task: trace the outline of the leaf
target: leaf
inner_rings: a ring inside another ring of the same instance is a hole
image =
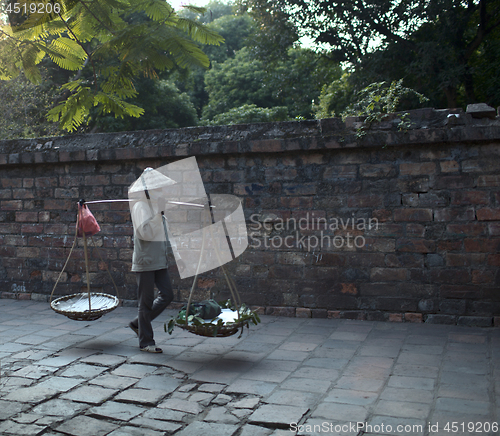
[[[94,104],[94,96],[88,87],[83,87],[79,86],[76,92],[67,98],[66,101],[49,110],[47,117],[50,121],[59,122],[60,128],[71,132],[75,130],[84,123],[85,119],[89,116],[90,109]]]
[[[175,12],[171,5],[165,1],[159,0],[150,0],[143,3],[142,7],[146,15],[150,18],[155,21],[163,21],[171,17],[175,14]]]

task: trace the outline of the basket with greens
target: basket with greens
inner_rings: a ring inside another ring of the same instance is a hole
[[[198,304],[188,305],[184,306],[177,315],[168,322],[165,326],[165,331],[171,334],[176,326],[197,335],[209,337],[227,337],[235,334],[241,329],[240,337],[244,330],[245,325],[248,329],[251,323],[257,325],[260,321],[259,315],[243,303],[236,305],[229,300],[222,301],[217,303],[213,300],[207,300]],[[187,322],[186,319],[186,313],[188,313]],[[218,310],[215,307],[217,304]]]

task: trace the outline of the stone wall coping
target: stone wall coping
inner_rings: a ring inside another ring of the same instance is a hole
[[[92,161],[107,161],[191,156],[196,155],[283,152],[306,150],[368,148],[442,143],[476,143],[489,142],[500,139],[500,116],[478,118],[460,109],[447,109],[441,110],[426,108],[387,115],[381,122],[368,125],[363,117],[332,118],[328,119],[219,126],[109,133],[80,134],[44,138],[0,140],[0,165],[14,165]],[[404,130],[400,125],[403,119]]]

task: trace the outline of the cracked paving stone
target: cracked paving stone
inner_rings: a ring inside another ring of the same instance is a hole
[[[317,403],[322,396],[319,394],[309,393],[301,391],[294,391],[290,390],[276,389],[265,401],[266,403],[273,404],[278,404],[287,405],[292,404],[296,406],[311,407]]]
[[[226,424],[235,424],[241,421],[237,417],[229,413],[225,407],[213,407],[208,413],[204,419],[204,421],[211,422],[221,423]]]
[[[270,394],[278,385],[275,383],[261,381],[247,380],[243,379],[239,379],[233,383],[227,388],[226,392],[231,393],[251,394],[264,396]]]
[[[260,397],[248,397],[237,401],[233,403],[230,403],[229,406],[235,408],[252,409],[259,403],[260,399]]]
[[[174,391],[178,388],[182,381],[168,377],[156,375],[150,375],[152,376],[147,376],[141,379],[136,385],[137,388],[151,389],[164,391],[165,393],[169,393]]]
[[[5,435],[28,436],[37,436],[42,434],[46,430],[47,426],[40,426],[32,424],[17,423],[17,422],[7,420],[0,423],[0,434]]]
[[[167,421],[158,420],[149,418],[141,417],[135,417],[130,423],[138,426],[142,428],[147,427],[151,428],[155,430],[159,430],[163,432],[167,432],[167,434],[172,434],[182,428],[183,424]]]
[[[33,412],[44,416],[48,415],[51,416],[70,416],[79,412],[87,408],[88,406],[81,403],[66,400],[58,399],[54,399],[43,403],[37,406],[33,409]]]
[[[13,376],[24,377],[31,379],[37,380],[42,378],[57,371],[59,368],[45,366],[35,365],[30,365],[22,368],[12,373]]]
[[[40,419],[35,422],[36,425],[45,426],[43,427],[51,426],[55,424],[63,421],[63,418],[59,417],[51,416],[47,416]]]
[[[133,403],[148,405],[155,405],[169,393],[161,390],[130,388],[118,394],[116,398],[117,401]]]
[[[203,411],[202,407],[196,402],[192,402],[190,401],[173,398],[166,400],[158,405],[159,408],[165,408],[169,409],[176,410],[192,414],[198,414]]]
[[[111,371],[111,374],[115,375],[131,377],[142,378],[148,374],[152,373],[156,370],[156,366],[137,364],[129,364],[125,363]]]
[[[132,404],[128,404],[120,403],[113,401],[109,401],[100,406],[90,408],[87,413],[90,415],[95,415],[100,416],[106,418],[114,419],[124,421],[129,421],[144,412],[146,409],[137,406]]]
[[[92,355],[87,357],[80,360],[79,362],[96,364],[111,367],[118,365],[126,361],[125,357],[113,355],[105,354],[98,354]]]
[[[143,416],[145,418],[156,420],[172,421],[177,422],[183,422],[186,413],[181,411],[166,409],[153,408],[145,412]]]
[[[177,390],[179,392],[188,392],[195,388],[197,385],[194,383],[190,383],[192,384],[188,384],[180,386]]]
[[[260,424],[278,427],[288,427],[291,422],[299,422],[304,415],[308,412],[309,408],[305,407],[289,406],[283,405],[265,404],[260,406],[257,410],[252,413],[249,418],[249,423],[254,424]]]
[[[215,383],[205,383],[201,385],[200,385],[198,389],[198,391],[204,392],[215,393],[219,393],[227,387],[227,385]]]
[[[118,426],[114,424],[101,420],[86,416],[77,416],[65,422],[61,425],[55,428],[55,430],[73,436],[104,436],[118,428]]]
[[[44,416],[33,413],[28,413],[30,412],[26,413],[23,413],[11,419],[14,421],[18,423],[27,424],[32,424]]]
[[[335,403],[321,403],[311,414],[312,418],[319,418],[331,419],[337,421],[351,421],[356,422],[364,420],[369,413],[365,407],[356,405]]]
[[[224,405],[232,401],[232,397],[228,395],[223,394],[219,394],[217,397],[212,400],[212,404],[223,405]]]
[[[271,429],[249,424],[247,424],[242,427],[242,432],[241,430],[240,436],[267,436],[271,435],[272,431]],[[291,432],[288,433],[291,434]]]
[[[178,436],[205,436],[209,435],[226,436],[232,436],[238,431],[239,427],[234,425],[226,424],[211,423],[202,421],[195,421],[182,430],[175,435]]]
[[[250,415],[253,411],[252,409],[234,409],[236,410],[231,410],[231,413],[241,419]]]
[[[197,392],[192,394],[189,398],[190,401],[195,401],[199,403],[203,406],[207,406],[211,403],[210,402],[214,397],[214,395],[209,393],[201,392]]]
[[[187,392],[182,392],[176,391],[178,392],[174,392],[171,396],[171,398],[181,399],[183,400],[187,400],[190,396],[191,394]]]
[[[35,386],[31,387],[18,389],[8,394],[5,399],[9,401],[15,401],[31,403],[38,403],[53,397],[59,393],[59,391],[46,387]]]
[[[66,392],[72,389],[81,383],[85,382],[85,379],[69,378],[62,377],[54,376],[38,384],[37,386],[44,387],[55,390],[59,392]]]
[[[62,399],[66,399],[85,403],[94,404],[98,404],[102,403],[113,395],[117,392],[117,390],[104,388],[96,386],[83,386],[61,396]]]
[[[156,431],[151,429],[141,428],[129,426],[124,426],[108,434],[107,436],[162,436],[166,433]]]
[[[75,364],[71,366],[65,370],[59,375],[63,377],[78,377],[86,379],[94,378],[95,377],[108,369],[108,368],[91,365],[83,363],[78,363],[80,364]]]
[[[100,386],[105,388],[118,389],[125,389],[137,383],[137,378],[113,375],[109,374],[106,374],[89,381],[89,383]]]

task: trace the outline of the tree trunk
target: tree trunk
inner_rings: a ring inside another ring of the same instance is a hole
[[[445,94],[447,99],[447,106],[450,110],[457,107],[457,91],[456,87],[449,86],[444,89]]]

